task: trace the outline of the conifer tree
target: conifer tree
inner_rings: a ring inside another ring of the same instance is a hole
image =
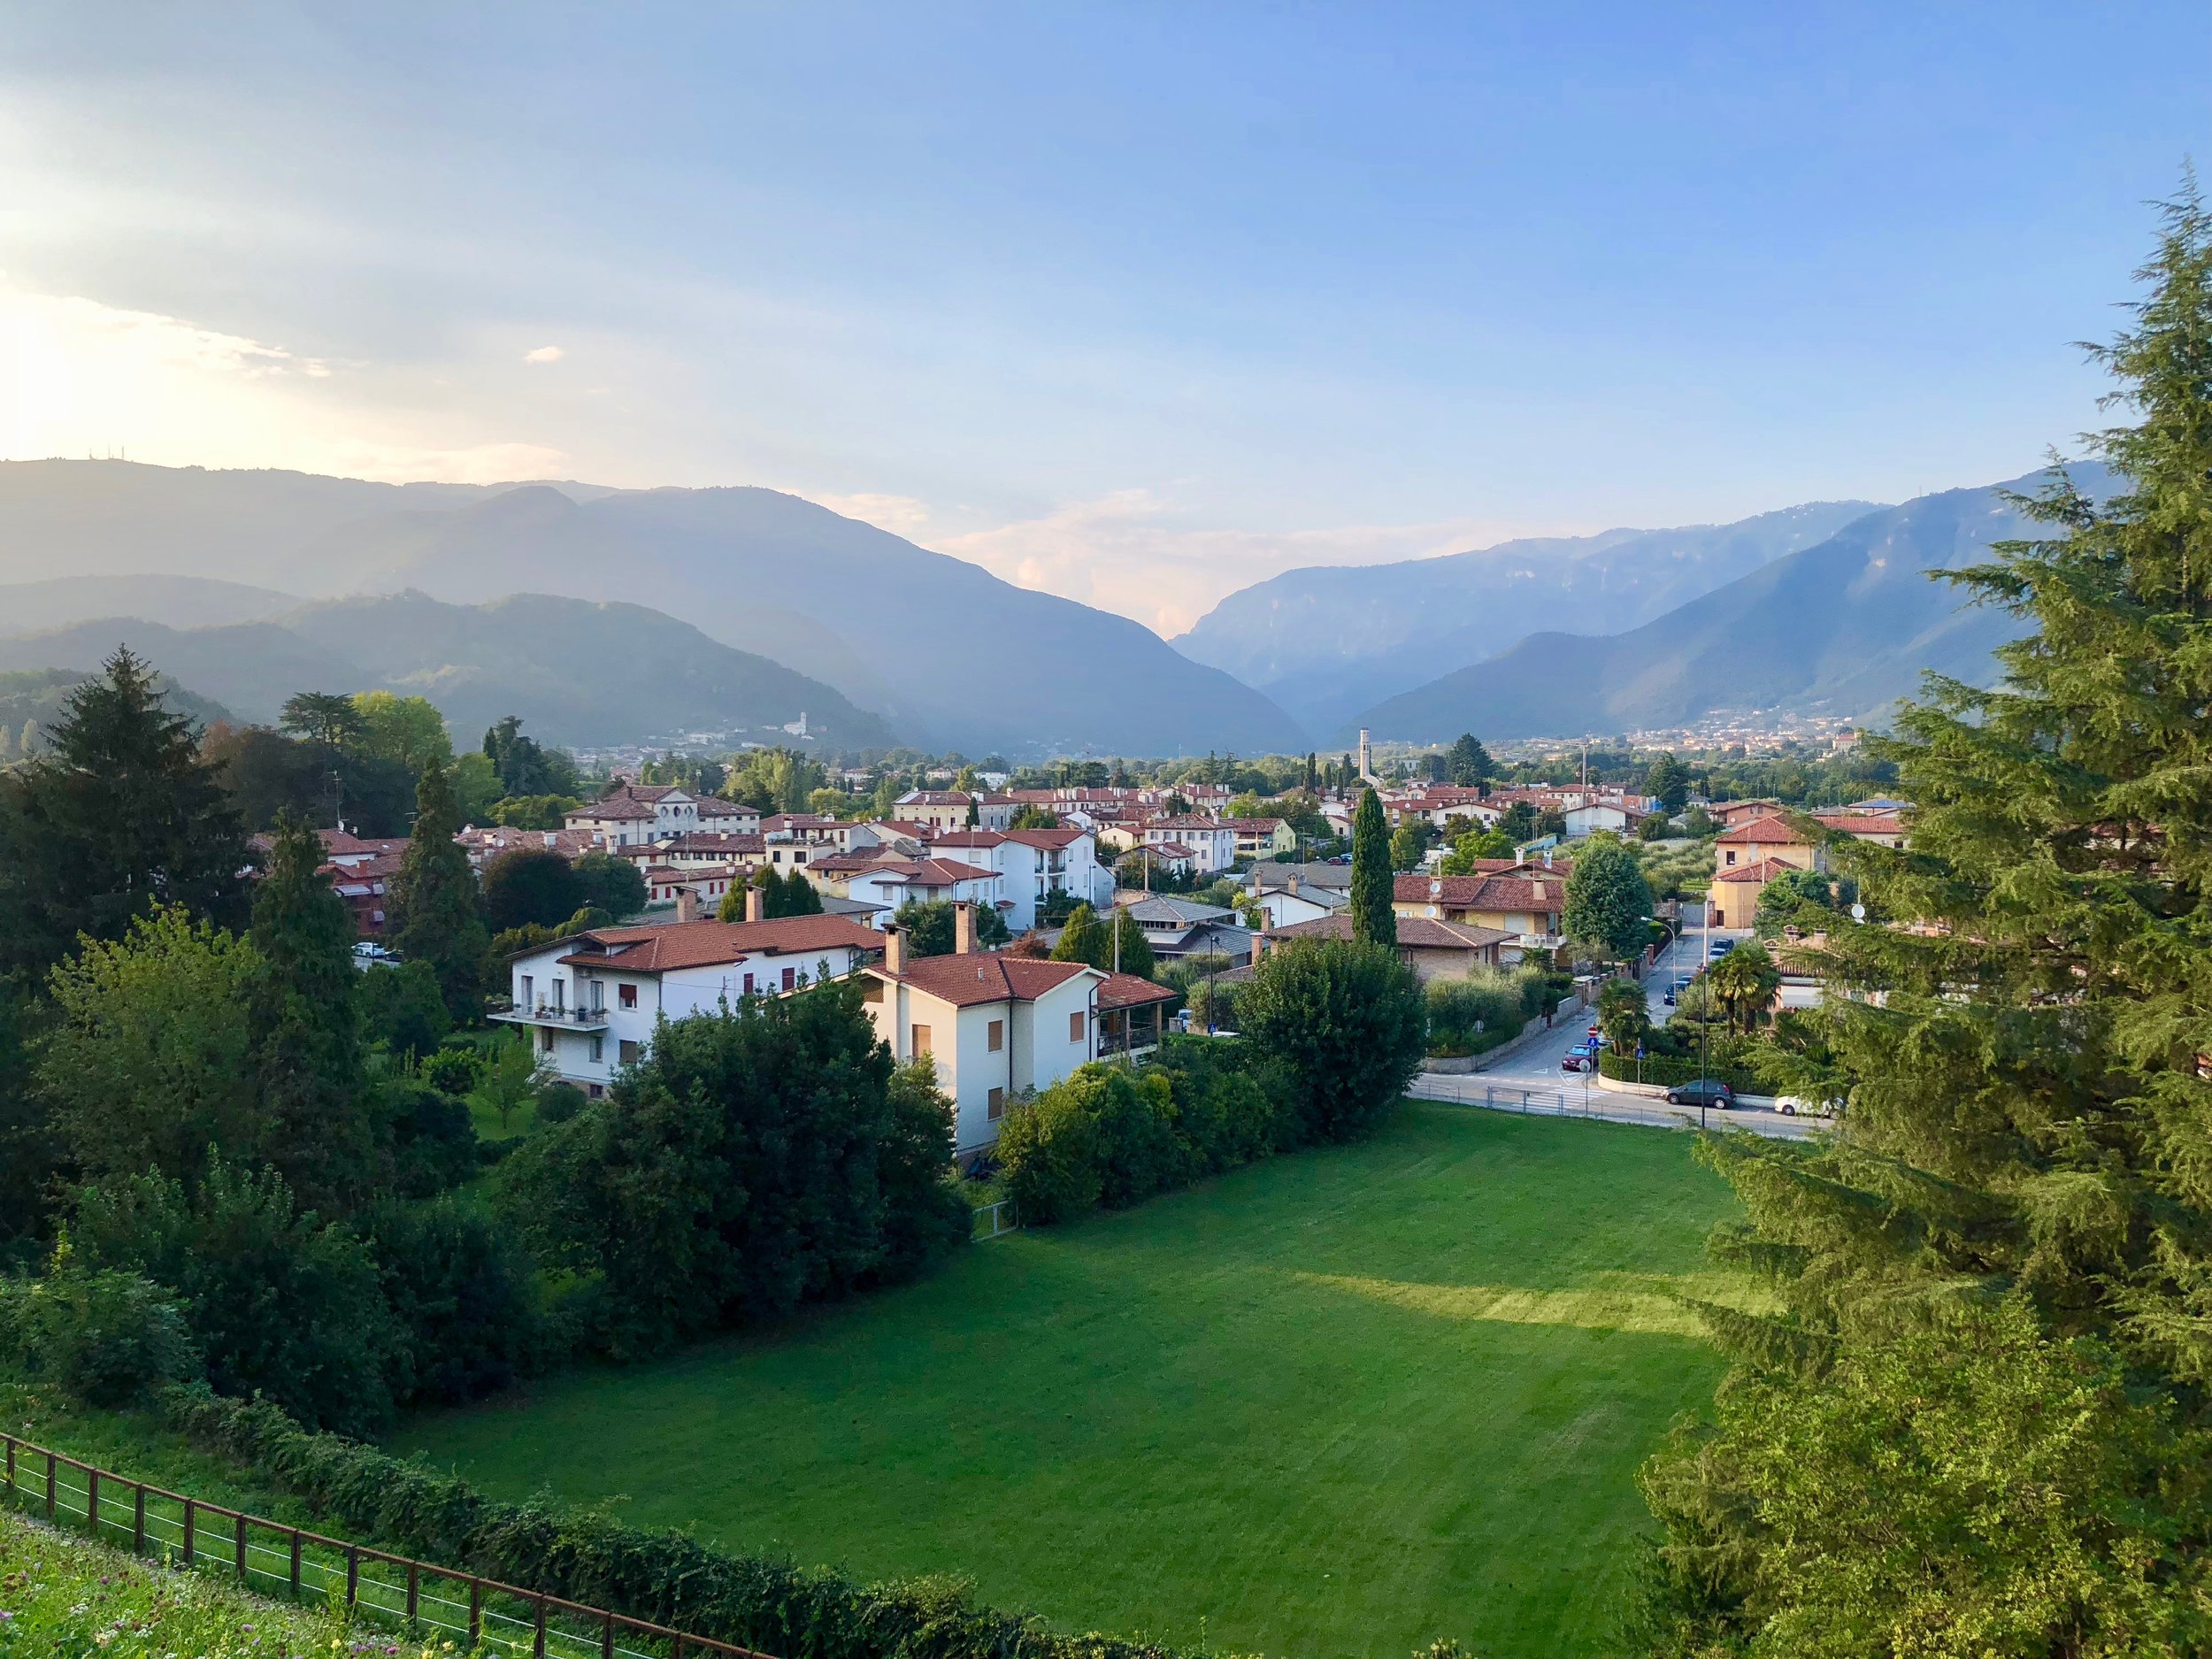
[[[324,854],[319,836],[303,821],[288,815],[280,822],[254,901],[251,936],[260,960],[248,990],[248,1026],[266,1123],[262,1148],[306,1206],[327,1212],[350,1206],[370,1183],[374,1145],[365,1106],[365,1081],[355,1013],[352,917],[320,868]]]
[[[1110,964],[1112,938],[1091,905],[1079,902],[1070,915],[1051,953],[1051,960],[1083,963],[1094,967]]]
[[[428,962],[437,975],[449,1011],[458,1023],[472,1024],[480,1018],[483,965],[490,939],[480,914],[476,878],[464,849],[453,839],[461,827],[446,767],[434,762],[425,768],[418,786],[416,819],[399,870],[388,893],[393,944],[408,958]]]
[[[1379,796],[1371,787],[1363,791],[1354,818],[1349,910],[1354,937],[1363,942],[1396,945],[1396,927],[1393,902],[1394,880],[1390,835]]]
[[[200,918],[234,927],[245,919],[249,857],[242,824],[216,769],[202,759],[193,723],[167,709],[153,670],[127,649],[119,649],[96,677],[74,690],[35,757],[0,776],[0,971],[33,983],[69,950],[81,933],[103,940],[119,939],[132,918],[165,904],[181,904]]]
[[[1643,1476],[1667,1533],[1644,1623],[1653,1652],[2102,1654],[2202,1651],[2212,1517],[2204,1476],[2212,1408],[2212,227],[2193,182],[2171,204],[2130,326],[2095,356],[2136,420],[2090,436],[2089,449],[2112,469],[2110,495],[2055,467],[2041,494],[2016,503],[2047,532],[1949,576],[2031,630],[1999,653],[2007,680],[1991,690],[1935,676],[1875,752],[1894,762],[1912,809],[1908,849],[1839,847],[1873,912],[1923,926],[1831,925],[1829,972],[1853,995],[1828,998],[1822,1033],[1850,1094],[1838,1137],[1809,1147],[1731,1138],[1704,1148],[1742,1195],[1749,1218],[1717,1242],[1772,1281],[1779,1310],[1712,1316],[1736,1363],[1715,1428],[1682,1436]],[[2047,1520],[2007,1504],[2034,1489],[2056,1496]]]

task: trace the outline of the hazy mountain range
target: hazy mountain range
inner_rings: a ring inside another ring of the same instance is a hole
[[[1774,560],[1640,626],[1610,637],[1563,630],[1532,634],[1495,657],[1464,666],[1366,710],[1348,725],[1370,726],[1379,738],[1430,741],[1470,730],[1497,737],[1608,733],[1687,723],[1712,711],[1789,709],[1857,719],[1878,718],[1897,698],[1915,693],[1926,669],[1982,685],[1994,680],[1993,648],[2024,631],[2007,611],[1963,604],[1961,589],[1928,573],[1979,561],[1992,541],[2030,533],[2028,525],[2000,492],[2034,490],[2040,472],[2001,486],[1943,492],[1862,516],[1818,544]],[[2075,481],[2093,495],[2108,488],[2103,468],[2073,465]]]
[[[274,472],[213,472],[115,462],[45,461],[0,465],[0,582],[43,580],[58,573],[119,579],[102,615],[135,615],[142,575],[203,577],[317,599],[414,588],[438,600],[471,604],[533,593],[629,603],[694,625],[703,634],[832,686],[904,741],[965,749],[1156,754],[1216,746],[1251,752],[1304,748],[1304,733],[1274,703],[1227,674],[1189,660],[1137,623],[1055,596],[1016,588],[980,569],[790,495],[754,488],[620,491],[568,484],[509,487],[394,486]],[[648,678],[662,671],[652,657],[630,655],[620,672]]]
[[[2010,618],[1961,607],[1957,589],[1927,579],[2020,526],[1995,488],[1953,490],[1889,508],[1851,501],[1808,503],[1729,524],[1539,540],[1380,566],[1297,569],[1232,594],[1171,647],[1133,621],[1005,583],[983,570],[787,495],[755,488],[623,490],[575,484],[393,486],[311,476],[60,461],[0,465],[0,585],[1,668],[84,670],[126,637],[182,684],[249,718],[267,718],[291,691],[387,687],[429,695],[464,733],[515,711],[550,741],[601,744],[697,729],[774,729],[805,710],[810,728],[834,747],[904,741],[979,754],[1254,752],[1340,745],[1359,725],[1393,741],[1559,736],[1686,723],[1716,710],[1789,708],[1876,718],[1929,667],[1986,683]]]
[[[1785,555],[1816,544],[1876,506],[1863,501],[1808,503],[1727,525],[1654,530],[1617,529],[1586,537],[1522,540],[1455,555],[1376,565],[1295,569],[1231,595],[1174,643],[1184,654],[1227,671],[1268,694],[1323,738],[1386,696],[1417,687],[1445,672],[1497,654],[1529,634],[1549,630],[1610,634],[1635,627]]]
[[[411,593],[300,604],[262,619],[186,628],[113,615],[43,632],[0,635],[0,670],[91,669],[124,642],[194,692],[247,720],[270,722],[295,691],[388,689],[431,698],[465,743],[506,713],[522,714],[532,733],[563,744],[613,745],[651,734],[730,730],[756,741],[782,741],[780,727],[805,715],[810,733],[835,747],[887,745],[894,740],[882,718],[856,707],[835,689],[763,657],[722,645],[687,624],[643,607],[524,594],[470,607]],[[0,588],[0,615],[7,615],[17,589]],[[197,595],[204,607],[229,595]]]

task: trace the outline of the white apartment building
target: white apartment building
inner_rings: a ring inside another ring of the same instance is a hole
[[[1065,891],[1075,900],[1102,908],[1111,900],[1112,876],[1098,864],[1095,839],[1088,830],[1064,826],[1060,828],[997,832],[981,829],[953,831],[933,838],[929,849],[932,856],[990,867],[1002,879],[1000,896],[1008,902],[1004,913],[1010,928],[1018,934],[1036,926],[1038,916],[1054,893]]]
[[[1237,836],[1233,827],[1217,820],[1196,816],[1177,816],[1151,818],[1144,826],[1142,834],[1148,847],[1183,846],[1189,849],[1197,872],[1207,876],[1227,871],[1237,856]]]
[[[511,1009],[490,1018],[525,1029],[545,1068],[597,1099],[621,1066],[634,1064],[647,1054],[657,1017],[680,1018],[754,995],[781,995],[823,978],[845,976],[872,958],[884,943],[882,934],[844,917],[810,916],[734,923],[687,919],[667,925],[597,929],[524,952],[511,961]],[[680,913],[695,910],[695,900],[680,900]]]

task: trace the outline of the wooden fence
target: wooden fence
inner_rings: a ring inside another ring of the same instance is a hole
[[[534,1659],[771,1659],[750,1649],[437,1564],[423,1563],[199,1500],[114,1473],[2,1432],[5,1498],[56,1523],[78,1520],[95,1538],[128,1545],[139,1555],[157,1550],[186,1570],[220,1571],[249,1588],[316,1598],[414,1632],[442,1632],[465,1639],[465,1649],[498,1647],[518,1655],[526,1639]]]

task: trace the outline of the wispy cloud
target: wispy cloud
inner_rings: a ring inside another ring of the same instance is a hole
[[[549,365],[560,362],[565,355],[564,349],[557,345],[549,344],[534,349],[525,353],[522,360],[525,364],[535,365]]]
[[[361,361],[321,357],[158,313],[110,306],[88,296],[38,294],[0,284],[0,458],[118,453],[158,464],[287,467],[380,480],[483,482],[564,474],[567,455],[554,447],[482,432],[429,393],[438,377],[418,372],[393,375]]]

